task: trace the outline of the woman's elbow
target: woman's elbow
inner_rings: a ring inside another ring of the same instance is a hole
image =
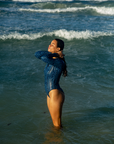
[[[34,56],[35,54],[35,58],[36,57],[40,59],[40,55],[39,52],[35,52]]]

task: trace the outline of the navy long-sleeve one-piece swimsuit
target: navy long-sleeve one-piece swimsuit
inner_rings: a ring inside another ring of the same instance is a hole
[[[48,96],[49,96],[49,92],[54,89],[57,89],[63,92],[64,91],[60,88],[59,84],[59,80],[65,65],[64,61],[63,60],[59,58],[53,59],[53,57],[57,57],[58,55],[57,53],[53,53],[53,54],[47,51],[39,51],[35,53],[35,56],[43,61],[47,63],[47,64],[44,70],[45,78],[45,90]]]

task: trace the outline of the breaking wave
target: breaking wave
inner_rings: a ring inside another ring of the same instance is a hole
[[[70,7],[62,8],[48,9],[49,8],[45,9],[39,9],[35,8],[37,9],[31,8],[0,8],[0,10],[9,11],[9,12],[22,11],[31,12],[46,13],[58,13],[73,12],[71,13],[75,12],[79,12],[83,11],[81,12],[89,11],[91,14],[91,12],[95,12],[99,14],[106,15],[114,15],[114,7],[104,7],[106,6],[98,7],[90,6],[87,6],[83,7]]]
[[[21,11],[39,12],[42,13],[44,12],[45,13],[54,13],[69,12],[75,12],[85,10],[92,10],[100,14],[109,15],[114,15],[114,7],[97,7],[88,6],[84,7],[69,7],[61,9],[60,8],[54,9],[34,9],[28,8],[30,9],[22,8],[18,9]]]
[[[74,0],[14,0],[12,1],[25,2],[49,2],[52,1],[50,2],[59,1],[76,1]],[[95,1],[100,2],[107,1],[109,0],[87,0],[90,1]]]
[[[5,35],[0,35],[0,39],[2,40],[11,39],[23,40],[21,39],[29,40],[33,40],[44,37],[45,36],[54,36],[63,38],[68,40],[77,39],[88,39],[97,38],[101,36],[112,36],[114,35],[114,31],[108,32],[102,32],[98,31],[98,32],[86,30],[87,31],[72,31],[74,30],[68,31],[64,29],[60,29],[62,30],[56,30],[52,32],[43,33],[25,34],[21,34],[17,32],[8,34],[9,35],[3,34]]]
[[[73,0],[14,0],[12,1],[25,2],[50,2],[59,1],[57,2],[64,1],[75,1]]]

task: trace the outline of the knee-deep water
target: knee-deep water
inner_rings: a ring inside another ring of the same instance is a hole
[[[72,144],[114,144],[114,64],[114,2],[106,0],[104,1],[96,0],[98,1],[79,1],[71,0],[67,1],[49,0],[19,0],[7,1],[0,1],[0,144],[45,144],[49,143]],[[63,108],[63,113],[62,117],[63,129],[59,130],[54,129],[52,123],[47,107],[46,100],[46,93],[44,87],[44,68],[46,64],[35,57],[34,53],[39,50],[47,50],[49,43],[55,38],[59,38],[65,41],[65,47],[64,51],[68,72],[68,78],[61,77],[60,84],[65,93],[65,102]]]

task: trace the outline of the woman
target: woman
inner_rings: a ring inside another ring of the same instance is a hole
[[[59,84],[59,80],[62,73],[63,73],[64,76],[67,76],[66,64],[63,53],[64,46],[64,42],[62,40],[58,39],[54,39],[51,43],[48,48],[48,51],[39,51],[35,53],[35,56],[40,59],[47,63],[47,64],[44,71],[45,75],[45,88],[47,95],[47,104],[53,123],[53,125],[56,127],[61,128],[62,126],[61,122],[62,108],[64,102],[65,96],[63,91],[60,87]]]

